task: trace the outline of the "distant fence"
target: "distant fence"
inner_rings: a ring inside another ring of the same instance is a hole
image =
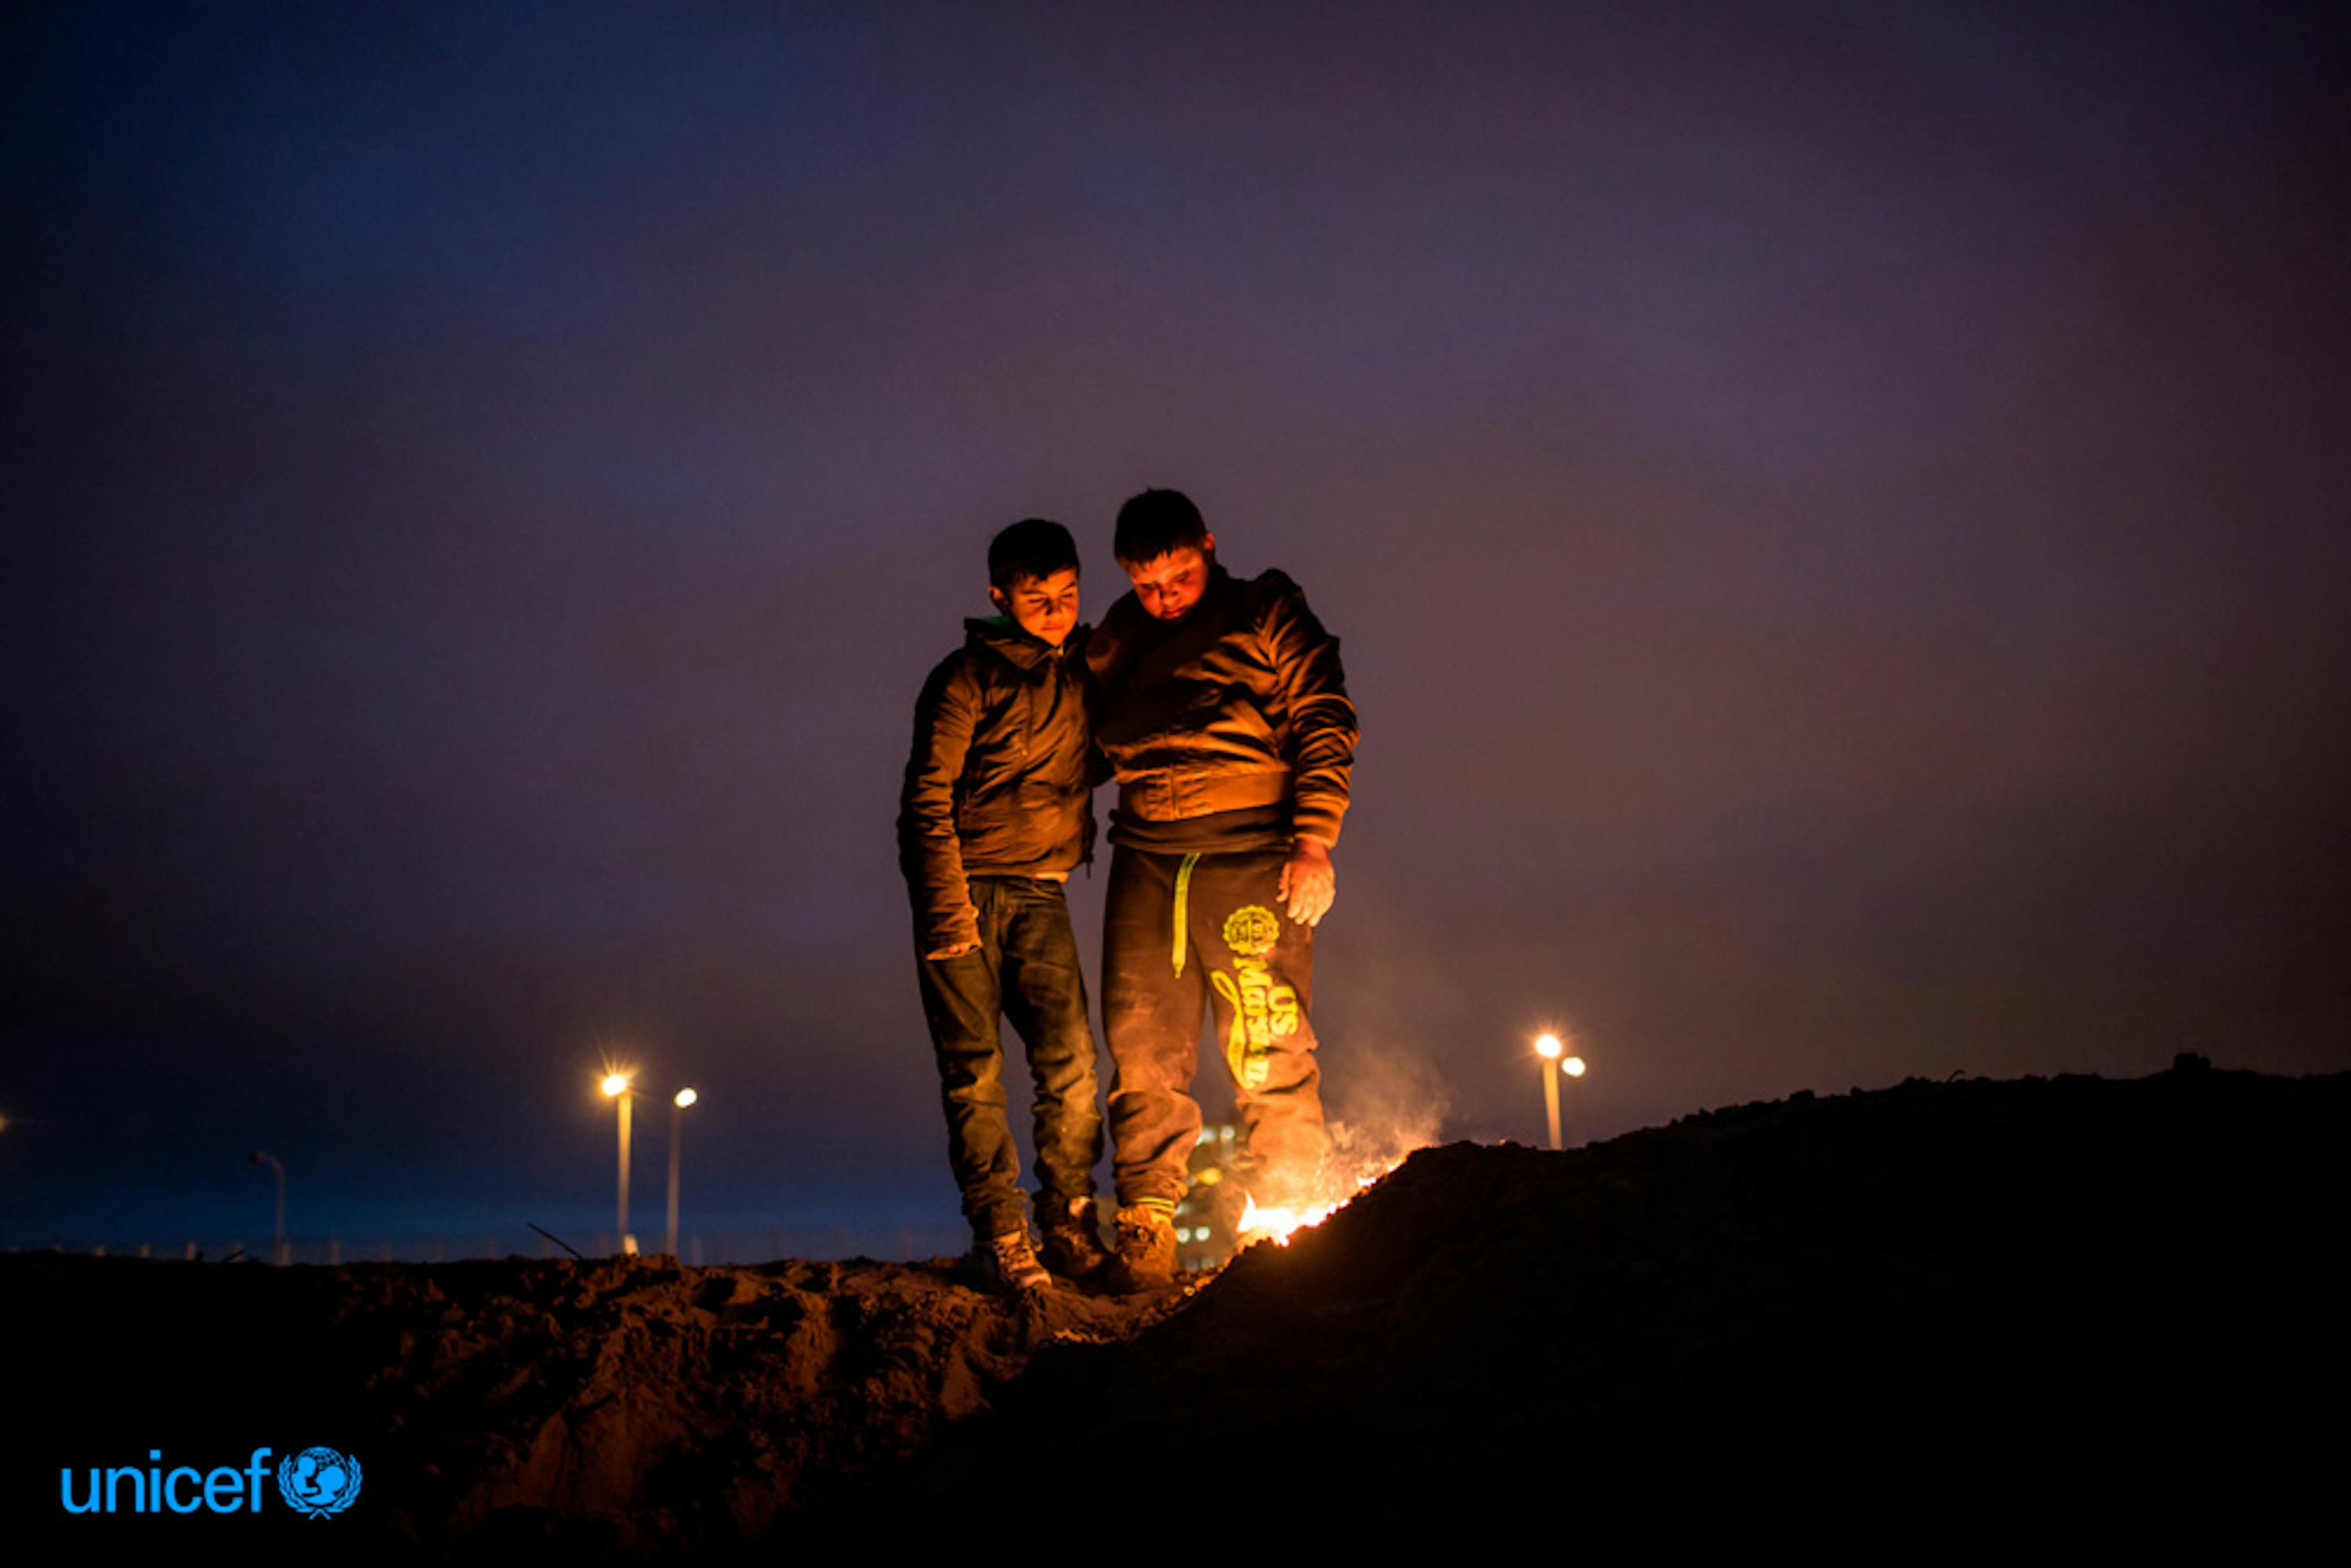
[[[289,1237],[281,1253],[267,1236],[199,1238],[168,1242],[95,1243],[7,1249],[211,1261],[226,1260],[328,1266],[374,1261],[434,1262],[512,1257],[560,1258],[569,1255],[555,1242],[528,1228],[498,1234]],[[893,1228],[785,1227],[695,1232],[679,1238],[680,1260],[690,1265],[764,1263],[780,1259],[832,1260],[862,1257],[885,1260],[919,1260],[961,1253],[969,1247],[968,1231],[953,1226]],[[621,1251],[611,1232],[563,1234],[561,1239],[588,1258],[609,1257]],[[664,1238],[658,1233],[635,1237],[640,1252],[657,1251]]]

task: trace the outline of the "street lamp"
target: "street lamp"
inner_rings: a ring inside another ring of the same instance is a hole
[[[1583,1059],[1579,1056],[1571,1055],[1564,1058],[1560,1063],[1560,1070],[1567,1077],[1580,1079],[1586,1072],[1586,1064]]]
[[[1558,1084],[1551,1064],[1560,1060],[1564,1052],[1564,1044],[1557,1034],[1546,1031],[1539,1036],[1534,1043],[1536,1052],[1542,1061],[1541,1075],[1544,1086],[1549,1146],[1555,1153],[1562,1148],[1561,1112]],[[1580,1059],[1570,1058],[1574,1061],[1581,1067]]]
[[[615,1071],[607,1073],[601,1082],[601,1092],[618,1104],[618,1173],[616,1228],[619,1249],[625,1255],[633,1251],[628,1233],[631,1134],[631,1102],[633,1097],[632,1083],[632,1072]]]
[[[677,1256],[677,1242],[680,1178],[680,1155],[682,1136],[683,1111],[698,1101],[697,1092],[690,1086],[680,1089],[674,1097],[672,1133],[670,1141],[665,1242],[664,1249],[674,1260]]]
[[[268,1166],[275,1176],[276,1200],[274,1239],[274,1259],[280,1267],[287,1264],[289,1258],[286,1229],[287,1178],[283,1166],[276,1157],[262,1151],[253,1150],[249,1157],[252,1164]]]

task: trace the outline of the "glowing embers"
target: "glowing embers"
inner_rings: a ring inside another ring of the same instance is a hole
[[[1337,1121],[1329,1124],[1330,1148],[1302,1180],[1293,1170],[1253,1170],[1241,1148],[1238,1127],[1228,1123],[1203,1126],[1190,1161],[1191,1186],[1176,1212],[1180,1265],[1187,1273],[1214,1270],[1253,1242],[1270,1239],[1284,1243],[1299,1229],[1318,1224],[1364,1189],[1401,1166],[1412,1152],[1428,1145],[1435,1127],[1388,1116],[1367,1129]]]
[[[1259,1241],[1271,1241],[1285,1248],[1297,1231],[1318,1225],[1401,1163],[1399,1159],[1383,1169],[1357,1180],[1353,1190],[1323,1203],[1300,1207],[1259,1207],[1253,1196],[1247,1198],[1236,1231],[1236,1251],[1244,1250]]]

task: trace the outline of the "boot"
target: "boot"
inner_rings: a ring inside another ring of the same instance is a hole
[[[1110,1266],[1109,1280],[1113,1291],[1125,1294],[1168,1289],[1174,1285],[1177,1260],[1177,1244],[1171,1218],[1160,1209],[1136,1206],[1118,1208],[1114,1219],[1116,1250]]]
[[[1090,1198],[1075,1198],[1063,1203],[1050,1199],[1040,1199],[1040,1223],[1042,1235],[1042,1263],[1053,1273],[1070,1279],[1086,1279],[1097,1273],[1110,1260],[1102,1243],[1094,1217],[1094,1205]]]
[[[1039,1260],[1025,1228],[984,1240],[976,1240],[969,1260],[971,1269],[987,1287],[1001,1294],[1016,1296],[1050,1287],[1050,1276]]]

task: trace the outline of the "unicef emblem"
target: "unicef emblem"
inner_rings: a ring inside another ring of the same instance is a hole
[[[277,1481],[286,1503],[311,1518],[325,1518],[345,1511],[360,1492],[362,1473],[359,1462],[328,1448],[313,1447],[286,1458],[278,1468]]]
[[[1224,923],[1222,934],[1227,946],[1237,956],[1253,957],[1270,953],[1278,943],[1280,934],[1280,919],[1272,911],[1259,905],[1247,905],[1235,910]]]

